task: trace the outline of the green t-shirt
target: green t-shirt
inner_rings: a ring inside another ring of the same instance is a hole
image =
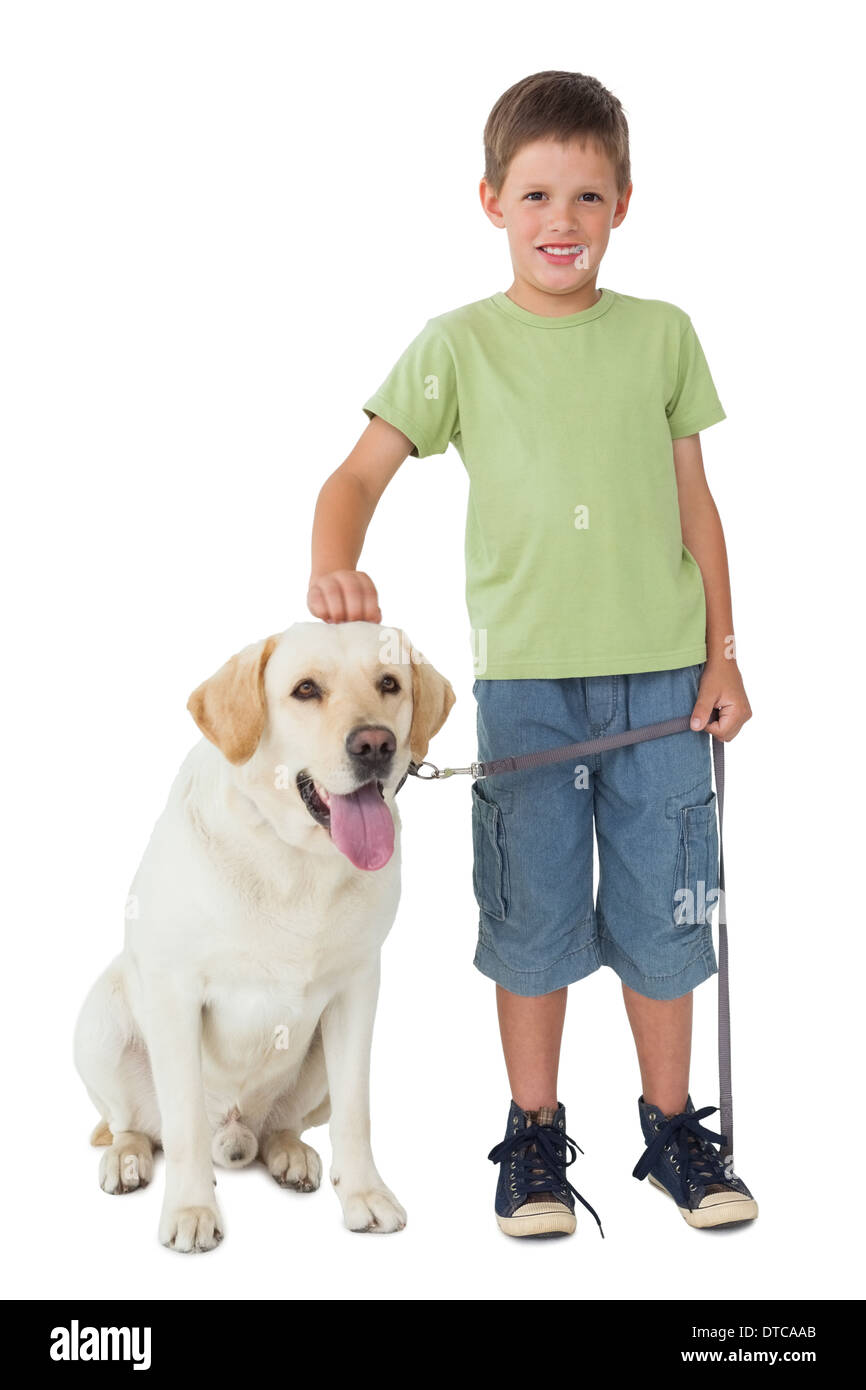
[[[671,439],[696,433],[726,418],[689,315],[670,302],[642,299],[605,289],[594,306],[569,316],[549,317],[528,312],[500,292],[429,319],[363,409],[370,418],[377,414],[409,436],[416,457],[442,453],[453,442],[471,480],[465,531],[466,599],[478,679],[555,678],[673,669],[706,660],[705,599],[700,568],[683,543]]]

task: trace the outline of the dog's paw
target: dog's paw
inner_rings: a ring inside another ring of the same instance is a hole
[[[282,1186],[306,1193],[318,1189],[321,1181],[322,1169],[321,1160],[315,1150],[289,1131],[280,1131],[269,1136],[264,1147],[264,1160],[273,1178]]]
[[[202,1205],[173,1208],[164,1211],[160,1222],[159,1239],[163,1245],[180,1252],[194,1252],[212,1250],[222,1240],[223,1236],[219,1214],[213,1206]]]
[[[103,1191],[113,1195],[124,1194],[147,1186],[153,1176],[153,1152],[151,1142],[146,1135],[136,1132],[124,1132],[117,1135],[101,1157],[99,1171],[99,1184]]]
[[[388,1189],[382,1187],[351,1193],[342,1197],[345,1224],[351,1231],[386,1233],[402,1230],[407,1221],[406,1211]]]

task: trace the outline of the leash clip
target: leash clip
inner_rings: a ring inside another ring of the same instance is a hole
[[[419,764],[410,766],[410,771],[421,780],[430,780],[446,778],[456,774],[469,774],[477,779],[484,776],[481,762],[472,762],[469,767],[454,768],[448,767],[441,769],[431,762],[423,760]],[[426,774],[422,774],[420,770],[424,766],[434,769]]]

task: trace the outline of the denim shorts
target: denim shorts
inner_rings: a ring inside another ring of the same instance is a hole
[[[608,965],[640,995],[667,1001],[688,992],[718,970],[712,936],[712,913],[718,898],[718,836],[711,768],[711,734],[687,731],[634,745],[472,782],[473,886],[480,913],[475,967],[513,993],[530,997],[554,991]],[[673,670],[588,677],[476,680],[478,759],[487,760],[537,751],[692,713],[704,662]],[[593,821],[597,840],[599,875],[597,898],[593,901]]]

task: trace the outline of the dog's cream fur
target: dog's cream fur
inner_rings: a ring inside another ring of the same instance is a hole
[[[238,1168],[258,1157],[280,1184],[306,1192],[320,1185],[321,1160],[300,1135],[330,1118],[331,1178],[352,1230],[398,1231],[405,1223],[405,1211],[377,1172],[370,1145],[369,1058],[378,987],[380,948],[395,918],[400,888],[400,819],[393,793],[412,758],[419,763],[456,699],[450,683],[414,650],[403,631],[366,622],[331,624],[305,622],[243,649],[192,694],[188,706],[204,735],[182,764],[130,888],[124,949],[97,980],[85,1002],[75,1032],[75,1063],[101,1116],[90,1142],[103,1147],[99,1182],[107,1193],[125,1193],[148,1183],[155,1146],[164,1149],[167,1180],[158,1237],[174,1250],[207,1250],[218,1244],[224,1229],[214,1190],[213,1163]],[[394,854],[380,870],[359,870],[340,850],[306,807],[294,779],[303,768],[330,792],[349,794],[365,780],[347,754],[347,733],[366,726],[391,729],[397,744],[390,772],[380,778],[395,827]],[[297,690],[306,679],[316,682],[316,698],[298,699]],[[385,688],[384,673],[393,674],[401,689]]]

